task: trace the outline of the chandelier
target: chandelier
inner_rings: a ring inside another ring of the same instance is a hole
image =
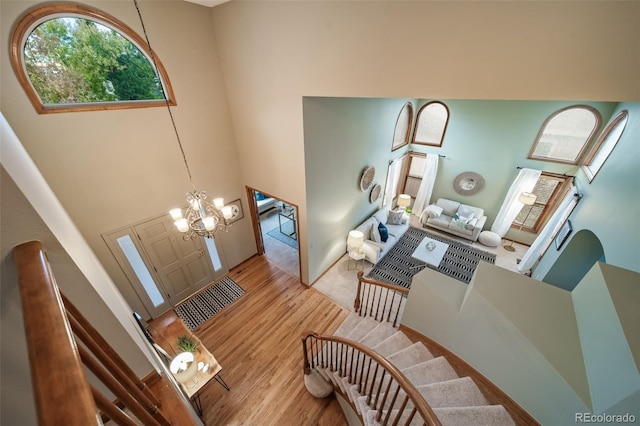
[[[199,237],[214,238],[214,231],[221,230],[227,231],[231,220],[238,216],[239,208],[234,205],[225,206],[222,198],[215,198],[212,203],[208,201],[206,192],[196,190],[173,115],[164,88],[160,79],[160,75],[154,53],[150,43],[137,1],[133,0],[136,8],[156,74],[159,80],[162,93],[182,156],[193,190],[185,194],[188,205],[184,211],[180,208],[174,208],[169,212],[177,228],[183,235],[183,240],[190,240]]]

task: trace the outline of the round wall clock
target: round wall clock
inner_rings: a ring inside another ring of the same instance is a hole
[[[371,191],[370,196],[370,202],[373,203],[377,201],[381,194],[381,185],[376,183]]]
[[[454,179],[453,184],[454,189],[458,194],[465,195],[471,195],[475,194],[481,190],[484,186],[484,178],[480,174],[473,172],[465,172],[460,174]]]
[[[375,177],[375,168],[372,166],[368,166],[363,170],[360,182],[360,189],[364,192],[370,189]]]

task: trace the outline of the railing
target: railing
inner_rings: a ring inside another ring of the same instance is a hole
[[[370,316],[379,321],[385,320],[391,322],[393,316],[393,326],[398,326],[399,317],[409,289],[402,287],[364,278],[362,270],[357,273],[358,280],[358,284],[354,306],[354,310],[361,316]]]
[[[20,290],[30,366],[39,426],[58,425],[73,426],[102,425],[101,415],[108,417],[119,425],[133,426],[137,424],[114,403],[88,383],[82,364],[86,365],[119,400],[126,407],[146,426],[170,426],[157,406],[161,405],[118,355],[70,302],[61,295],[41,242],[33,241],[14,247],[14,253]],[[73,332],[77,335],[88,350],[78,347]]]
[[[336,336],[322,336],[308,330],[301,336],[304,356],[304,374],[309,374],[312,369],[323,369],[342,378],[348,377],[348,383],[356,386],[359,394],[366,397],[366,403],[370,409],[376,411],[375,417],[377,421],[384,425],[390,424],[394,425],[401,424],[409,425],[414,419],[421,419],[423,425],[442,425],[431,408],[419,392],[399,370],[383,357],[360,343]],[[344,396],[354,404],[349,394]],[[338,388],[334,388],[336,392],[341,392]]]

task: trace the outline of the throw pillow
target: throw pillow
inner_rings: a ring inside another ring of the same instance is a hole
[[[457,211],[457,214],[461,216],[462,217],[471,218],[475,216],[475,210],[468,206],[462,205],[461,205]]]
[[[387,220],[387,224],[389,224],[398,225],[403,224],[403,212],[401,211],[389,211],[389,212]]]
[[[382,242],[381,235],[379,229],[379,227],[374,225],[374,226],[371,227],[371,237],[370,235],[371,240],[377,243],[381,243]]]
[[[478,218],[472,218],[466,225],[466,229],[469,230],[473,230],[475,227],[478,220]]]
[[[464,217],[457,213],[456,213],[453,218],[453,219],[458,226],[464,229],[467,229],[467,224],[471,221],[471,217]]]
[[[265,199],[265,195],[259,192],[256,192],[255,195],[256,200],[259,201],[263,200]]]
[[[439,216],[443,213],[443,208],[439,206],[435,205],[431,205],[427,207],[428,217],[431,218],[435,218]]]
[[[382,223],[379,223],[378,228],[380,236],[382,242],[387,242],[389,235],[387,227]]]

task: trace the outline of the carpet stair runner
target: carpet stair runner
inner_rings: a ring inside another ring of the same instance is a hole
[[[430,405],[442,424],[446,426],[482,426],[515,425],[514,421],[502,405],[490,405],[479,389],[470,377],[459,377],[444,356],[434,357],[421,342],[414,343],[403,333],[386,322],[379,322],[369,317],[361,317],[355,313],[351,313],[336,331],[335,335],[356,341],[371,348],[384,357],[403,373],[418,390]],[[338,371],[334,372],[317,367],[317,372],[350,399],[358,414],[362,417],[365,426],[383,424],[375,420],[378,413],[367,405],[367,398],[359,393],[357,386],[349,383],[349,373],[340,375]],[[377,389],[380,379],[371,377],[368,382],[374,381],[373,389]],[[414,419],[411,424],[422,424],[421,420]],[[399,424],[405,424],[402,418]]]

